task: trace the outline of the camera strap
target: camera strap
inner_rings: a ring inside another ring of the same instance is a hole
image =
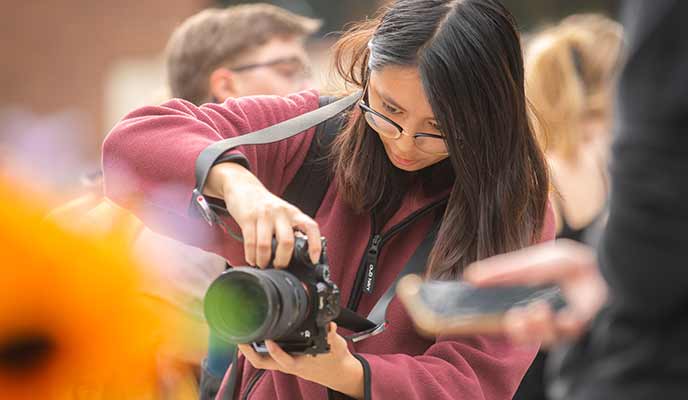
[[[339,317],[334,321],[339,325],[356,333],[347,336],[348,339],[355,343],[376,335],[382,332],[386,329],[386,312],[388,307],[395,295],[398,282],[405,276],[411,274],[423,274],[425,269],[430,252],[435,243],[438,231],[441,224],[441,213],[438,213],[434,219],[432,227],[421,243],[409,259],[402,270],[398,274],[393,282],[372,308],[366,319],[355,312],[347,308],[342,308]]]
[[[218,394],[216,398],[221,396],[222,400],[230,400],[234,399],[234,395],[237,387],[238,373],[239,368],[242,368],[238,362],[238,355],[239,357],[238,347],[234,346],[232,353],[232,357],[230,365],[229,377],[228,378],[227,383],[224,388],[224,392]]]
[[[202,192],[211,168],[229,151],[243,145],[255,145],[272,143],[287,139],[304,132],[336,116],[356,103],[361,98],[361,91],[338,100],[327,105],[296,117],[248,134],[221,140],[205,148],[196,159],[195,168],[196,184],[192,194],[192,208],[199,212],[209,225],[219,225],[224,228],[223,223],[214,210],[224,208],[217,206],[217,201],[210,202]],[[216,204],[211,208],[211,202]]]
[[[386,310],[395,295],[398,282],[405,276],[411,274],[415,274],[422,275],[425,271],[428,258],[436,240],[438,231],[441,224],[441,213],[437,213],[430,230],[421,243],[417,248],[405,265],[403,269],[396,277],[394,281],[368,314],[368,320],[379,324],[385,321],[385,316]]]

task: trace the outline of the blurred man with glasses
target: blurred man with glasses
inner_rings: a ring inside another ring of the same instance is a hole
[[[278,7],[266,4],[256,3],[217,9],[206,9],[187,19],[173,33],[166,48],[166,61],[168,85],[171,97],[185,99],[197,105],[212,102],[222,102],[228,98],[256,95],[286,95],[313,87],[310,71],[310,61],[304,46],[305,40],[321,28],[321,21],[300,16]],[[165,297],[174,296],[170,301],[177,303],[189,294],[198,306],[209,283],[225,269],[225,262],[219,256],[196,249],[156,234],[146,229],[141,234],[138,241],[139,249],[144,252],[155,248],[168,247],[175,255],[177,265],[165,272],[186,293],[164,293]],[[203,365],[200,397],[206,399],[213,398],[231,359],[232,347],[210,333],[208,356]],[[193,313],[203,312],[199,307]]]
[[[189,18],[176,29],[167,46],[167,62],[168,82],[172,97],[182,98],[198,105],[210,102],[223,102],[226,98],[254,95],[285,95],[312,87],[310,76],[310,62],[304,47],[304,40],[320,28],[321,22],[294,14],[278,7],[265,4],[248,4],[219,9],[207,9]]]

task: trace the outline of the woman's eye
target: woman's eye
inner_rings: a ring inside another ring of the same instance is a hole
[[[392,114],[396,114],[400,111],[399,110],[384,102],[382,104],[384,110]]]

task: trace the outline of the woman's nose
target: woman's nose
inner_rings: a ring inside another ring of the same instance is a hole
[[[413,136],[408,134],[404,131],[396,141],[397,146],[404,154],[408,154],[415,149],[415,145]]]

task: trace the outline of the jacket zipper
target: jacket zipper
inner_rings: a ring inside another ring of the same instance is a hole
[[[251,378],[247,384],[247,388],[245,392],[242,397],[242,400],[248,400],[248,398],[251,392],[254,388],[260,378],[264,375],[265,371],[266,370],[258,370],[255,375]]]
[[[373,236],[371,244],[367,251],[366,260],[365,277],[363,285],[363,289],[364,293],[368,294],[372,293],[374,288],[375,278],[375,273],[380,246],[382,245],[382,235],[377,234]]]
[[[385,243],[392,237],[409,226],[418,219],[425,215],[439,206],[446,203],[448,199],[444,198],[416,211],[394,226],[384,233],[376,233],[375,218],[371,215],[371,222],[372,232],[368,243],[367,248],[357,272],[356,279],[346,307],[355,312],[360,302],[363,293],[369,294],[373,292],[374,288],[376,274],[377,262],[380,252]]]

